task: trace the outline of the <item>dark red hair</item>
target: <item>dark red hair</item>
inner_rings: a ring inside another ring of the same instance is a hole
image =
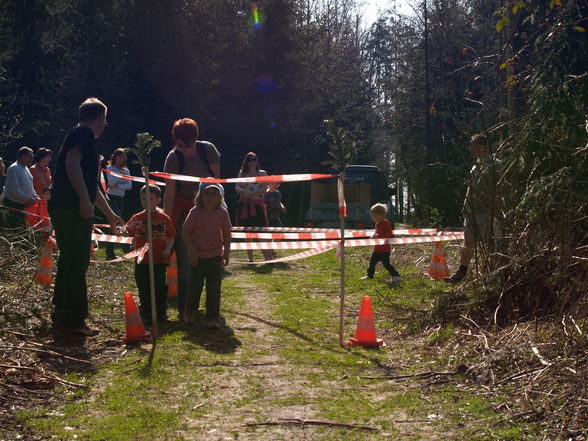
[[[199,128],[197,122],[189,118],[184,118],[175,121],[172,128],[172,134],[174,141],[180,141],[187,145],[192,144],[198,139],[199,135]]]

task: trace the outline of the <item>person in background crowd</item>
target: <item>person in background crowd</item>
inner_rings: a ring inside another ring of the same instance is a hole
[[[142,186],[140,193],[141,204],[144,210],[132,216],[126,226],[127,234],[134,237],[134,245],[136,250],[141,249],[147,242],[147,219],[146,206],[150,203],[153,249],[154,284],[157,322],[167,322],[167,302],[166,269],[174,243],[175,235],[175,229],[169,217],[158,206],[161,201],[161,190],[156,185]],[[137,257],[135,267],[135,277],[140,299],[140,314],[144,323],[151,323],[152,316],[150,290],[149,265],[149,249],[140,263]]]
[[[189,287],[187,294],[184,320],[188,323],[194,323],[194,314],[199,305],[204,284],[206,280],[206,319],[208,329],[215,330],[219,329],[222,268],[229,263],[231,236],[231,225],[228,212],[223,203],[222,188],[220,184],[212,184],[200,183],[200,189],[195,200],[195,207],[190,210],[183,227],[183,237],[189,251],[191,270],[191,275]]]
[[[49,165],[53,157],[53,152],[46,148],[41,147],[36,152],[34,156],[34,165],[30,167],[30,171],[33,177],[33,184],[35,191],[40,198],[45,200],[49,199],[52,182],[52,178]]]
[[[39,197],[36,193],[33,186],[33,177],[28,167],[31,165],[33,158],[33,151],[28,147],[24,146],[19,149],[17,156],[17,161],[12,164],[7,170],[6,175],[6,182],[4,190],[4,197],[3,202],[5,206],[15,209],[10,211],[8,218],[8,225],[13,228],[24,226],[25,222],[25,218],[24,213],[16,210],[24,210],[29,206],[35,204]]]
[[[34,165],[30,167],[30,171],[33,177],[33,184],[35,191],[40,198],[34,210],[30,210],[39,216],[28,215],[28,221],[29,225],[33,225],[37,228],[49,227],[48,212],[48,200],[50,197],[50,188],[52,184],[52,178],[49,165],[53,157],[53,152],[46,148],[41,147],[35,152],[34,159]],[[49,234],[45,234],[45,240]]]
[[[54,229],[57,245],[60,251],[57,267],[53,297],[54,311],[52,315],[54,331],[58,331],[85,336],[96,335],[99,331],[85,324],[88,313],[88,303],[86,275],[90,259],[91,236],[93,228],[94,203],[106,216],[114,233],[125,223],[113,212],[99,188],[100,155],[93,141],[101,136],[106,126],[107,107],[97,98],[88,98],[79,106],[79,123],[68,132],[58,153],[57,157],[51,198],[49,202],[49,212]]]
[[[268,188],[264,196],[264,201],[266,206],[269,225],[271,227],[282,227],[282,222],[280,217],[280,213],[286,213],[286,207],[282,204],[281,199],[281,194],[278,189],[281,184],[274,182],[268,184]]]
[[[381,262],[390,275],[390,282],[399,282],[401,279],[400,275],[390,262],[390,258],[391,248],[390,244],[385,244],[381,245],[375,245],[369,261],[369,266],[367,270],[367,275],[360,278],[363,280],[374,278],[376,263]],[[389,238],[393,236],[393,230],[390,221],[386,219],[387,209],[386,205],[378,203],[372,206],[370,210],[371,217],[375,225],[375,232],[371,238]]]
[[[132,189],[132,181],[119,178],[107,173],[107,192],[109,205],[115,214],[122,218],[124,206],[124,196],[126,191]],[[107,166],[108,170],[124,175],[131,175],[126,165],[127,159],[126,151],[122,148],[117,148],[112,154]],[[112,242],[107,242],[106,247],[106,259],[111,260],[116,259],[115,251],[115,244]]]
[[[468,265],[477,246],[489,243],[493,236],[495,226],[493,220],[496,215],[501,199],[496,191],[497,176],[496,172],[498,161],[490,155],[487,143],[487,138],[483,133],[472,136],[470,144],[470,150],[475,162],[470,172],[470,182],[466,194],[463,207],[464,229],[464,243],[460,255],[460,265],[458,270],[452,275],[443,280],[448,283],[459,283],[466,277]]]
[[[174,122],[172,129],[172,136],[175,144],[165,160],[164,171],[168,173],[186,175],[196,177],[220,177],[220,155],[213,143],[202,141],[196,141],[199,137],[199,128],[195,120],[184,118]],[[170,180],[166,180],[166,188],[163,199],[164,212],[169,215],[176,229],[175,252],[176,250],[178,282],[177,307],[181,320],[185,307],[186,291],[190,277],[190,269],[188,252],[182,237],[182,225],[189,211],[194,205],[194,201],[198,188],[198,183],[193,183]]]
[[[239,196],[235,224],[239,226],[254,227],[267,227],[268,223],[264,198],[266,192],[267,184],[263,183],[237,183],[235,188]],[[244,157],[238,177],[244,177],[267,176],[268,174],[265,170],[261,170],[257,155],[253,152],[249,152]],[[264,258],[269,261],[273,254],[271,250],[263,250]],[[247,250],[249,262],[253,261],[253,250]]]

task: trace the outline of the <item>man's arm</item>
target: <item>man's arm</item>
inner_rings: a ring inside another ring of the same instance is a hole
[[[79,198],[80,204],[79,214],[83,218],[88,219],[93,216],[93,207],[90,202],[87,190],[83,177],[82,169],[80,164],[82,157],[81,147],[77,146],[68,151],[65,160],[65,167],[67,175],[71,184]]]
[[[111,227],[111,232],[118,235],[117,226],[123,226],[124,222],[119,216],[114,213],[108,204],[103,194],[99,188],[97,188],[96,200],[96,204],[103,214],[105,214]]]

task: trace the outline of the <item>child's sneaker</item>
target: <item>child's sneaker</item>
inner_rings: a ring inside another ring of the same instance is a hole
[[[399,275],[395,275],[397,276],[391,276],[390,281],[392,283],[396,283],[401,281],[401,276]]]
[[[366,275],[362,277],[361,276],[360,280],[365,280],[372,279],[374,278]]]

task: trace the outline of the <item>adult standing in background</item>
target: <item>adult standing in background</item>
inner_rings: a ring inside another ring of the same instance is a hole
[[[17,227],[24,226],[24,214],[18,210],[25,210],[26,207],[35,203],[39,198],[34,189],[33,184],[33,177],[28,167],[31,165],[33,158],[33,151],[28,147],[24,146],[19,149],[17,156],[17,161],[12,164],[7,170],[3,202],[5,206],[15,209],[10,211],[8,218],[8,223],[10,227]]]
[[[496,225],[495,220],[503,204],[501,194],[497,191],[499,162],[491,153],[488,144],[488,140],[483,133],[472,136],[470,143],[470,151],[475,162],[470,172],[469,182],[463,207],[464,229],[464,244],[460,253],[460,265],[457,271],[449,277],[444,278],[445,282],[454,284],[463,281],[467,274],[469,264],[476,250],[489,251],[491,243],[496,235]]]
[[[50,188],[52,184],[52,176],[49,168],[49,164],[51,161],[53,156],[53,152],[46,148],[41,147],[36,152],[34,156],[34,165],[30,167],[30,171],[33,177],[33,184],[36,194],[42,199],[49,200]]]
[[[132,181],[117,177],[107,173],[107,189],[106,193],[109,199],[108,201],[111,208],[115,214],[122,218],[124,206],[124,193],[132,188]],[[131,175],[126,165],[127,157],[126,151],[122,148],[117,148],[112,154],[107,166],[107,170],[115,172],[124,175]],[[108,260],[114,260],[116,257],[114,250],[116,245],[112,242],[107,242],[106,247],[106,256]]]
[[[41,228],[49,226],[48,216],[48,200],[50,197],[50,188],[52,184],[52,176],[49,168],[49,164],[53,157],[53,152],[46,148],[41,147],[35,152],[34,159],[34,165],[30,167],[30,171],[33,177],[33,185],[35,191],[40,198],[35,209],[31,210],[40,216],[29,216],[29,224],[34,225]],[[48,236],[47,232],[44,236]]]
[[[49,202],[49,211],[55,231],[55,236],[60,253],[58,261],[53,298],[54,311],[52,315],[54,330],[61,330],[68,333],[89,336],[100,332],[87,326],[88,306],[86,275],[90,259],[91,237],[93,226],[94,203],[105,214],[114,233],[117,225],[123,225],[123,221],[113,212],[99,188],[100,156],[95,144],[94,140],[100,137],[106,125],[107,107],[96,98],[88,98],[79,106],[79,123],[68,132],[58,153],[51,198]]]
[[[196,177],[209,177],[220,178],[220,154],[212,143],[204,141],[198,141],[199,135],[199,128],[197,122],[188,118],[176,120],[172,127],[172,136],[175,144],[173,149],[167,155],[164,167],[164,172],[169,173],[186,175]],[[163,199],[164,211],[171,219],[176,229],[175,249],[177,258],[178,281],[177,305],[181,320],[185,308],[186,300],[186,291],[190,277],[190,263],[187,248],[182,239],[182,225],[189,211],[194,205],[194,199],[198,191],[199,184],[180,181],[166,180],[166,188]]]
[[[264,197],[268,185],[264,183],[237,183],[235,188],[239,196],[237,207],[236,220],[235,224],[239,226],[256,227],[263,227],[268,226],[268,222]],[[267,176],[267,172],[261,169],[257,155],[253,152],[249,152],[244,157],[238,177],[244,177]],[[266,260],[270,259],[272,255],[272,250],[262,250]],[[247,250],[249,261],[253,262],[253,250]]]

